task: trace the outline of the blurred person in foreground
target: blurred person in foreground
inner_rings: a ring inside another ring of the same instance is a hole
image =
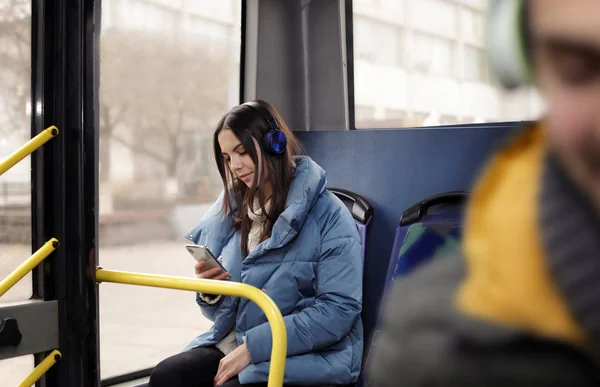
[[[542,119],[525,128],[492,158],[474,188],[467,210],[461,251],[454,256],[437,257],[412,275],[397,282],[386,304],[383,330],[379,333],[369,365],[370,387],[437,386],[600,386],[600,0],[501,0],[491,3],[488,23],[490,63],[504,86],[512,88],[532,81],[544,97],[548,109]]]

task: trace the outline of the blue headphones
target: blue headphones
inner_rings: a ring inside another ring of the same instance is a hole
[[[284,153],[287,147],[287,139],[285,134],[280,130],[277,122],[269,110],[259,103],[254,101],[243,103],[242,105],[248,106],[258,112],[267,122],[269,126],[269,130],[263,138],[263,148],[274,155],[280,155]]]
[[[527,0],[492,0],[489,5],[486,29],[487,51],[490,67],[498,81],[506,88],[511,89],[530,83],[532,71],[528,49],[528,7]]]

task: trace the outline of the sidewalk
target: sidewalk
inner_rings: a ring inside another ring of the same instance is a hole
[[[152,366],[164,358],[179,351],[197,335],[209,329],[212,324],[201,313],[195,302],[195,293],[106,283],[100,285],[100,329],[101,377],[104,378]],[[182,238],[181,242],[159,243],[122,247],[104,247],[100,249],[99,263],[103,268],[190,277],[194,277],[194,261],[184,248],[186,242]],[[24,357],[0,361],[0,378],[2,386],[15,386],[33,369],[33,356]],[[21,245],[0,245],[0,279],[4,277],[30,255],[30,247]],[[31,278],[28,276],[2,297],[2,302],[28,299],[31,294]]]

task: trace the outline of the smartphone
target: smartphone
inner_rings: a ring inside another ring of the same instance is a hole
[[[187,250],[194,258],[197,262],[204,261],[205,263],[205,270],[209,270],[215,267],[220,267],[223,273],[227,271],[222,265],[214,256],[208,247],[204,246],[194,245],[185,245]]]

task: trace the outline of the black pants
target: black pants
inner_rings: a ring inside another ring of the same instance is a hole
[[[206,347],[193,349],[170,357],[159,363],[154,369],[150,377],[148,387],[214,387],[214,378],[218,370],[219,362],[224,356],[219,350],[214,347]],[[267,387],[267,383],[249,384],[241,385],[237,376],[224,383],[223,387]],[[286,387],[292,387],[287,384]]]

